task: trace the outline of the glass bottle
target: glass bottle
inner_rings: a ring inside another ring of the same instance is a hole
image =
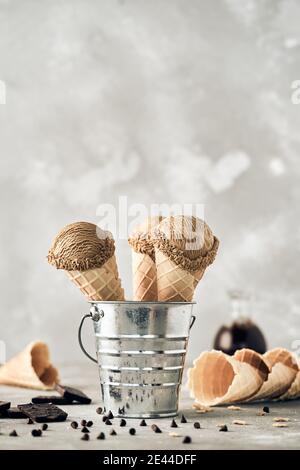
[[[266,352],[267,346],[264,336],[260,328],[252,321],[249,309],[250,298],[243,291],[236,290],[228,292],[231,302],[231,324],[221,326],[216,335],[214,342],[214,349],[219,350],[230,355],[234,354],[236,350],[244,348],[250,348],[262,354]]]

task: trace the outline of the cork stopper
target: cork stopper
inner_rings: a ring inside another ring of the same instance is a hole
[[[69,271],[79,270],[80,271],[101,267],[107,260],[111,258],[114,253],[115,249],[114,241],[112,235],[109,231],[104,231],[92,223],[86,222],[77,222],[68,225],[61,230],[55,238],[49,251],[47,258],[49,263],[59,269],[63,269]]]

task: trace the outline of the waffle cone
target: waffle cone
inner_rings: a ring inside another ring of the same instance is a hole
[[[183,269],[178,265],[171,261],[169,257],[159,249],[155,248],[155,255],[157,275],[157,283],[158,301],[185,301],[189,302],[193,300],[195,279],[191,273]]]
[[[132,259],[133,281],[133,300],[138,301],[158,301],[157,287],[156,266],[154,261],[148,254],[138,253],[132,250]]]
[[[0,368],[0,384],[43,390],[50,390],[54,389],[55,385],[58,381],[58,370],[52,366],[49,359],[49,351],[46,344],[38,341],[28,344],[25,349],[2,366]]]
[[[194,361],[193,368],[189,369],[188,374],[188,387],[192,396],[198,405],[207,406],[213,406],[221,404],[228,404],[240,402],[254,395],[261,387],[263,383],[263,378],[257,367],[247,362],[242,362],[231,356],[229,356],[220,351],[205,351]]]
[[[121,285],[121,281],[119,278],[117,265],[115,255],[114,255],[105,262],[103,266],[83,271],[66,271],[67,274],[73,282],[89,300],[96,301],[107,301],[124,300],[124,291]]]
[[[268,364],[270,371],[268,378],[264,383],[258,393],[252,397],[251,401],[269,400],[278,398],[286,393],[290,388],[296,377],[298,370],[298,366],[292,354],[288,351],[282,348],[277,348],[267,352],[263,355],[264,361]]]

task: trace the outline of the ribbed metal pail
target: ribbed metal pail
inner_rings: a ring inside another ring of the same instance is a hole
[[[83,350],[88,357],[98,363],[101,389],[103,402],[106,410],[111,410],[115,416],[136,417],[169,417],[177,414],[179,394],[190,329],[194,320],[192,313],[193,303],[149,302],[124,301],[126,302],[91,302],[90,314],[83,317],[79,331],[79,341]],[[86,317],[91,317],[93,321],[96,340],[97,361],[87,354],[82,344],[81,337],[81,330],[83,322]]]

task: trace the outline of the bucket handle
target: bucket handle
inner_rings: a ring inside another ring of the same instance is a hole
[[[82,339],[82,328],[85,321],[88,317],[94,321],[99,321],[104,315],[104,313],[101,309],[100,313],[96,307],[92,307],[90,313],[83,316],[80,323],[78,331],[78,339],[79,345],[83,353],[92,361],[96,363],[98,363],[98,361],[87,352],[83,344]]]

